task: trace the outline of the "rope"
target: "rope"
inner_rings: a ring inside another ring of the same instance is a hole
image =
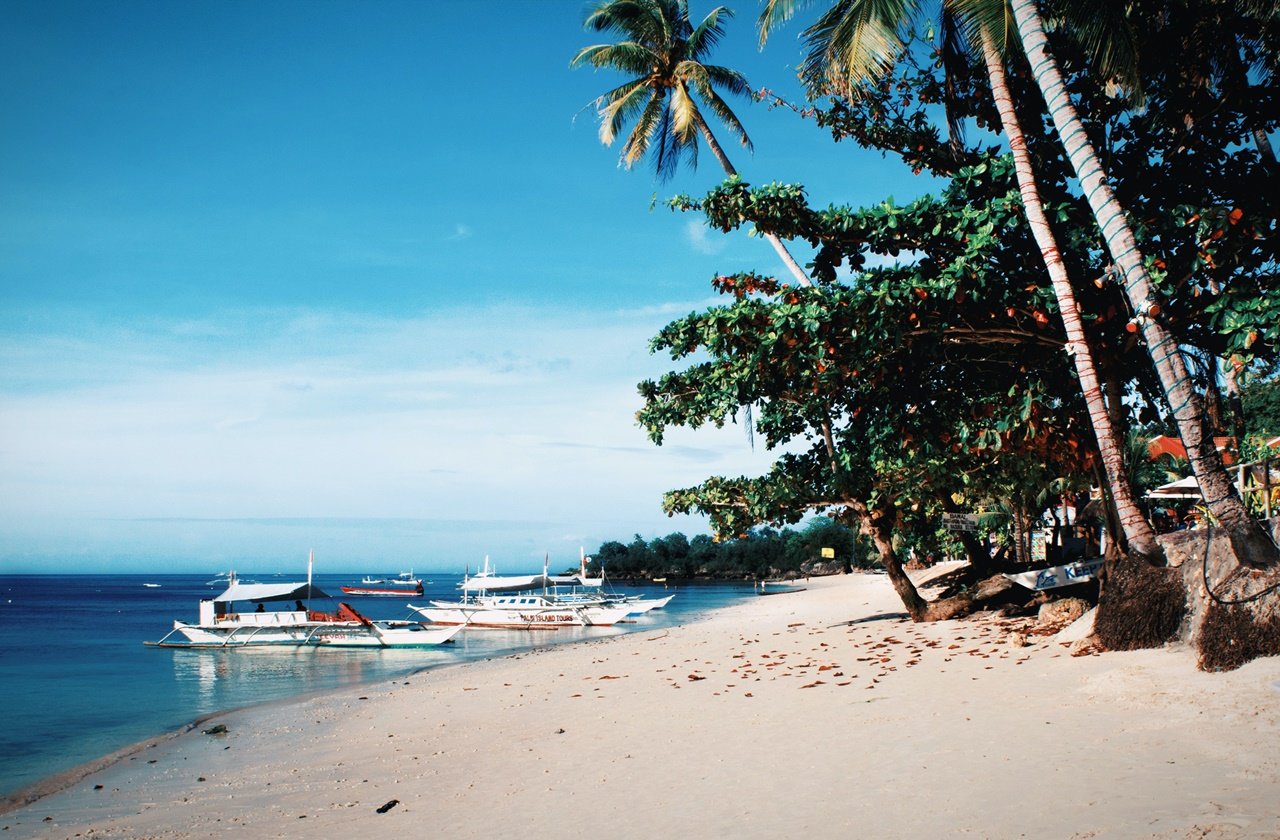
[[[1207,593],[1216,603],[1226,606],[1234,606],[1253,602],[1280,588],[1280,580],[1249,596],[1231,600],[1225,599],[1214,592],[1209,581],[1208,570],[1210,547],[1213,529],[1209,527],[1206,531],[1206,545],[1202,565],[1202,578]],[[1259,527],[1259,528],[1269,541],[1280,551],[1280,546],[1266,529]]]

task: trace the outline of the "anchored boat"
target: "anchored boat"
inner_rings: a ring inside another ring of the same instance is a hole
[[[241,583],[232,575],[227,589],[215,598],[200,601],[198,622],[191,623],[175,620],[173,629],[157,642],[146,642],[150,646],[184,648],[235,648],[251,646],[321,646],[339,648],[429,647],[448,642],[458,631],[458,627],[431,627],[419,621],[370,620],[344,602],[332,613],[312,610],[303,602],[330,597],[311,583],[311,565],[309,561],[307,582],[289,583]],[[237,610],[237,604],[256,605],[243,611]],[[284,604],[283,609],[267,609],[268,604]]]
[[[612,626],[631,614],[631,606],[609,604],[604,602],[578,603],[562,603],[543,593],[525,592],[516,593],[478,594],[456,602],[434,601],[427,607],[408,606],[434,624],[483,628],[522,629],[546,629],[579,626]]]
[[[423,581],[415,577],[412,570],[406,572],[401,572],[396,578],[385,578],[377,579],[366,576],[359,585],[341,586],[341,590],[346,594],[366,596],[393,596],[420,595],[424,593]]]
[[[587,559],[583,553],[577,575],[549,575],[546,560],[542,574],[515,576],[498,576],[491,570],[487,556],[482,572],[473,577],[468,574],[459,585],[464,595],[457,601],[431,601],[429,606],[410,608],[434,624],[463,626],[471,628],[538,629],[583,626],[609,626],[666,605],[675,595],[657,599],[606,595],[603,591],[604,577],[590,578],[587,574]]]

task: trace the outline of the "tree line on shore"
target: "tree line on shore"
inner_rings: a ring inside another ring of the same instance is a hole
[[[823,572],[850,571],[855,568],[870,568],[874,563],[872,555],[864,547],[859,547],[856,531],[830,520],[816,519],[802,529],[760,527],[739,538],[718,540],[706,534],[697,534],[691,538],[679,532],[647,540],[637,534],[630,542],[606,541],[590,556],[589,571],[615,580],[692,579],[761,580],[802,576],[817,563]]]
[[[764,476],[713,476],[663,497],[667,512],[704,514],[722,540],[795,524],[819,512],[857,533],[887,573],[910,616],[919,621],[957,616],[981,606],[980,586],[930,602],[903,570],[906,553],[932,543],[943,515],[1004,508],[1017,552],[1041,511],[1096,486],[1102,493],[1092,511],[1110,538],[1096,625],[1101,643],[1114,649],[1159,645],[1183,633],[1197,644],[1202,668],[1232,667],[1252,656],[1280,653],[1280,552],[1272,527],[1257,524],[1259,496],[1241,497],[1226,461],[1265,452],[1242,395],[1273,386],[1279,364],[1280,171],[1270,140],[1279,126],[1280,6],[1259,0],[1148,0],[1119,4],[1047,0],[947,0],[932,4],[875,0],[766,0],[756,26],[761,48],[778,29],[802,21],[804,102],[791,103],[709,59],[729,31],[726,6],[692,18],[687,0],[604,0],[587,13],[586,29],[616,38],[581,49],[571,66],[619,71],[625,79],[596,100],[604,143],[622,138],[626,166],[648,159],[665,181],[705,143],[727,178],[704,196],[674,195],[670,208],[701,215],[712,230],[759,233],[774,247],[782,267],[718,275],[710,283],[726,301],[670,323],[650,343],[681,367],[640,385],[639,422],[658,446],[671,428],[738,423],[778,457]],[[901,206],[890,197],[863,207],[812,207],[802,184],[749,184],[740,178],[709,120],[741,147],[751,148],[746,128],[727,100],[735,96],[793,111],[823,138],[879,151],[887,163],[934,177],[938,191]],[[1142,428],[1165,427],[1178,439],[1202,496],[1206,544],[1160,538],[1138,479],[1149,457]],[[976,582],[995,571],[994,543],[961,531],[954,536]],[[1199,576],[1183,560],[1199,551],[1205,559]],[[803,265],[790,252],[799,245],[813,255]]]

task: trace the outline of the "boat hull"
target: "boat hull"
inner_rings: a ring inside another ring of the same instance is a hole
[[[526,606],[509,608],[471,604],[449,604],[436,602],[429,607],[412,607],[432,624],[494,629],[554,629],[587,626],[610,626],[626,619],[630,611],[624,608],[578,607],[546,607]]]
[[[211,626],[175,622],[175,631],[186,641],[162,642],[159,646],[213,648],[267,647],[390,648],[432,647],[450,641],[459,628],[432,627],[420,622],[330,622],[283,624],[273,626],[224,622]]]
[[[676,596],[673,594],[657,599],[648,599],[642,598],[622,602],[623,605],[629,607],[631,615],[642,615],[650,611],[663,608]]]
[[[376,596],[409,597],[424,594],[423,586],[413,587],[387,587],[365,586],[340,586],[341,590],[344,594],[363,596]]]

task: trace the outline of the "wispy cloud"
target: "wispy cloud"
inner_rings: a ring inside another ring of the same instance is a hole
[[[698,219],[688,219],[685,224],[686,239],[693,249],[699,253],[712,256],[722,253],[726,246],[726,240],[723,235],[712,231],[707,227],[706,223]]]
[[[380,317],[338,312],[271,310],[238,312],[200,324],[122,323],[67,317],[65,334],[28,335],[20,342],[0,339],[0,428],[0,490],[9,519],[63,517],[79,521],[140,518],[438,517],[462,520],[510,513],[547,523],[548,533],[589,528],[602,539],[676,529],[659,510],[663,491],[696,483],[712,473],[762,472],[767,462],[751,451],[740,429],[673,431],[665,447],[652,447],[635,421],[637,381],[659,375],[669,363],[647,353],[646,342],[669,317],[658,311],[582,311],[511,306]]]
[[[452,234],[447,237],[447,241],[456,241],[470,238],[473,234],[472,227],[462,223],[457,223]]]

